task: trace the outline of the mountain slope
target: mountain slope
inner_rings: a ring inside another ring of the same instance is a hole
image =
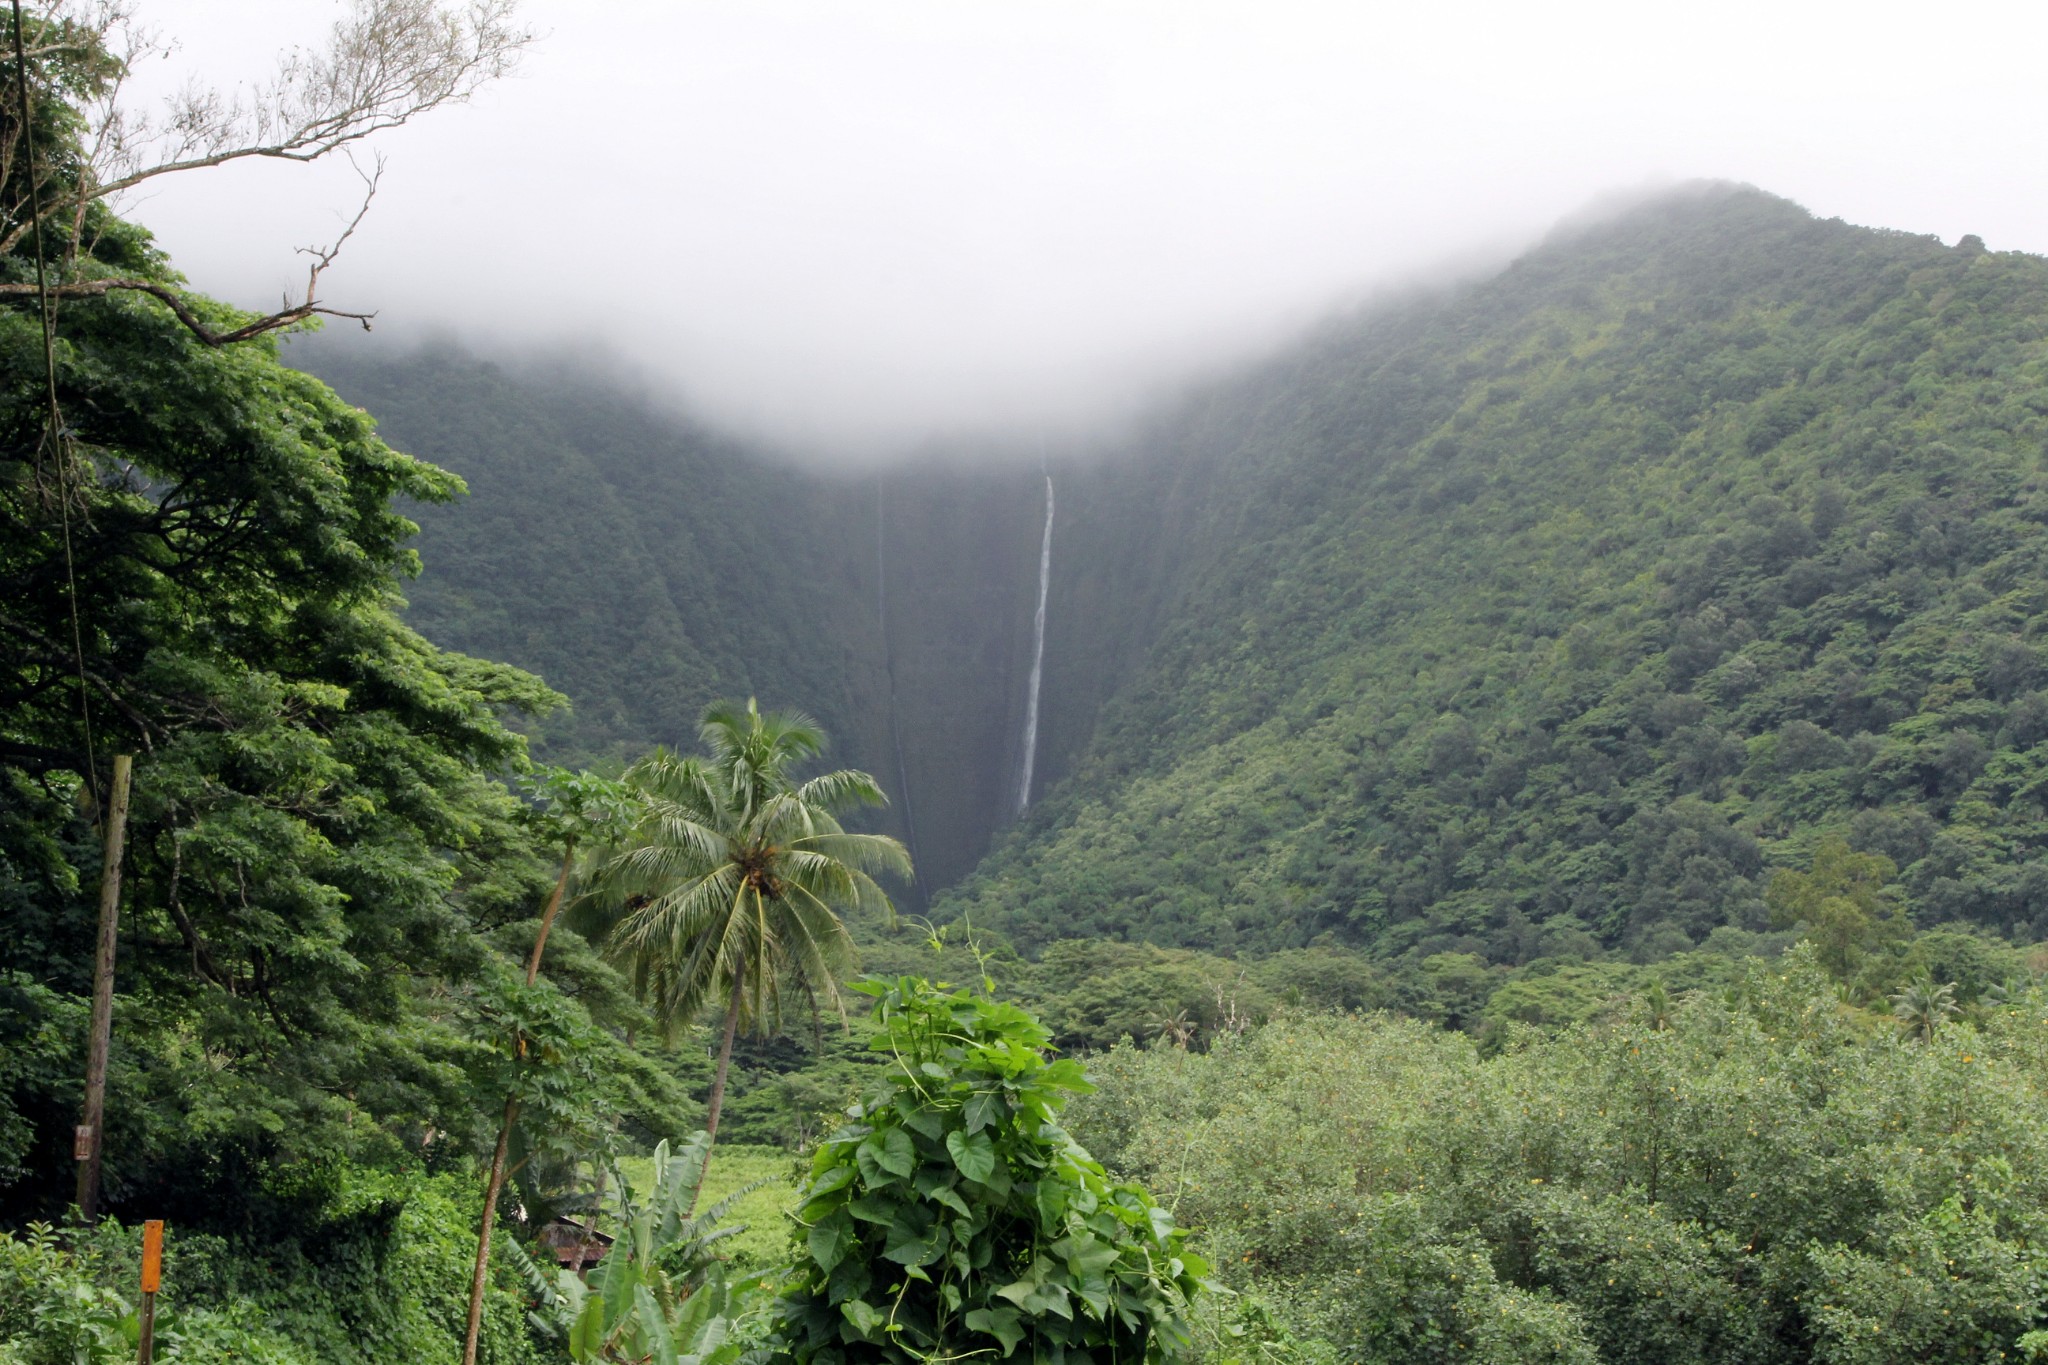
[[[1550,243],[1483,286],[1364,318],[1222,393],[1151,439],[1162,478],[1203,481],[1192,550],[1145,668],[1108,707],[1079,769],[947,904],[1024,941],[1100,933],[1214,947],[1274,947],[1330,935],[1399,951],[1474,950],[1509,961],[1598,941],[1660,956],[1727,924],[1761,928],[1768,868],[1794,864],[1830,829],[1894,859],[1921,919],[1965,917],[2037,935],[2048,926],[2048,877],[2032,861],[2047,831],[2048,695],[2040,692],[2048,380],[2048,262],[1825,222],[1753,190],[1714,189],[1672,197]]]
[[[414,618],[438,641],[537,668],[578,703],[547,737],[563,757],[682,739],[704,699],[746,693],[815,711],[836,737],[835,760],[874,770],[898,799],[881,824],[911,840],[941,915],[967,914],[1029,947],[1070,935],[1109,935],[1236,951],[1337,940],[1395,953],[1476,952],[1502,962],[1609,947],[1653,959],[1728,926],[1761,929],[1771,872],[1801,866],[1829,832],[1892,858],[1914,915],[2048,932],[2048,878],[2033,862],[2048,828],[2048,694],[2041,691],[2048,416],[2048,262],[1825,221],[1756,190],[1708,186],[1562,233],[1490,280],[1361,312],[1254,370],[1183,396],[1138,430],[1047,465],[1057,490],[1035,805],[1014,819],[1044,496],[1040,470],[962,458],[871,473],[800,471],[587,379],[503,373],[456,354],[369,358],[316,350],[314,367],[383,417],[385,435],[469,479],[467,505],[426,511]]]

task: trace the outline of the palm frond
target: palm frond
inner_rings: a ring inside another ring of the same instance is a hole
[[[861,806],[879,807],[888,805],[887,798],[874,778],[867,773],[856,770],[843,769],[816,776],[797,786],[793,793],[797,800],[827,812],[833,813]]]
[[[900,841],[885,835],[833,831],[820,833],[791,843],[790,850],[820,855],[866,872],[891,872],[909,879],[914,875],[908,852]]]

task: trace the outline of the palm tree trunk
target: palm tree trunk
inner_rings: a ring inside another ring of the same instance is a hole
[[[463,1360],[463,1365],[475,1365],[479,1341],[482,1306],[496,1205],[504,1187],[510,1134],[518,1112],[517,1099],[508,1097],[487,1183],[486,1197],[481,1219],[468,1311]],[[543,914],[526,972],[526,986],[535,985],[549,932],[562,902],[573,865],[575,846],[573,838],[567,842],[558,878]],[[523,1056],[524,1044],[520,1040],[518,1050]]]
[[[743,997],[745,969],[743,965],[735,974],[725,1019],[722,1040],[709,1099],[706,1127],[707,1151],[686,1217],[693,1215],[707,1174],[723,1104],[733,1044]]]

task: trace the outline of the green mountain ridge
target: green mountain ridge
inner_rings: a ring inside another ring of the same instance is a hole
[[[1031,944],[1054,932],[1260,949],[1332,936],[1391,949],[1476,951],[1507,962],[1598,943],[1656,957],[1725,925],[1761,929],[1768,868],[1803,862],[1824,830],[1892,857],[1922,920],[1968,919],[2038,935],[2048,881],[2030,862],[2041,838],[2040,572],[2048,262],[1825,222],[1753,190],[1717,189],[1673,197],[1554,242],[1461,296],[1367,319],[1255,377],[1224,424],[1194,414],[1183,439],[1219,471],[1210,517],[1225,548],[1189,572],[1144,671],[1109,708],[1084,763],[948,904]]]
[[[468,478],[468,503],[425,512],[413,621],[440,643],[535,668],[576,699],[577,713],[543,735],[568,757],[680,739],[704,699],[743,692],[815,712],[837,739],[833,760],[873,770],[899,799],[884,825],[913,842],[939,917],[967,914],[1029,949],[1069,936],[1112,936],[1233,952],[1338,941],[1389,953],[1472,952],[1505,962],[1614,947],[1647,960],[1702,941],[1719,926],[1762,929],[1771,870],[1802,866],[1827,832],[1892,858],[1916,918],[2048,931],[2048,876],[2032,866],[2042,827],[2043,439],[2048,430],[2048,262],[1822,220],[1757,190],[1695,187],[1561,233],[1493,278],[1344,318],[1276,359],[1167,405],[1139,430],[1049,462],[1057,492],[1036,802],[1013,822],[1044,492],[1037,469],[934,461],[877,475],[799,471],[590,382],[513,374],[446,351],[394,358],[312,349],[311,366],[380,416],[387,438]]]

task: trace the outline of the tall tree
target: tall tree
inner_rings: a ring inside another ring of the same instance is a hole
[[[1841,836],[1823,838],[1814,854],[1810,872],[1782,869],[1771,879],[1765,899],[1778,927],[1800,927],[1819,951],[1821,963],[1838,979],[1847,980],[1874,948],[1903,939],[1911,929],[1892,883],[1897,869],[1890,859],[1879,853],[1856,853]]]
[[[667,1027],[684,1027],[714,1000],[724,1004],[723,1026],[705,1126],[716,1137],[734,1038],[741,1026],[763,1034],[778,1028],[789,1000],[839,1005],[838,981],[855,955],[840,911],[894,912],[874,874],[912,875],[910,856],[895,838],[844,830],[837,817],[850,809],[887,803],[873,777],[842,769],[797,782],[794,766],[823,752],[824,736],[801,714],[762,713],[751,698],[744,708],[721,702],[706,708],[699,732],[706,754],[684,757],[660,748],[630,768],[625,779],[644,795],[644,810],[630,833],[602,864],[605,899],[617,909],[609,943]]]
[[[563,849],[555,884],[541,914],[525,973],[525,986],[530,990],[536,986],[552,926],[563,903],[580,845],[604,837],[606,831],[624,820],[631,808],[631,793],[620,784],[590,774],[550,768],[531,784],[535,799],[531,821]],[[517,1095],[508,1095],[487,1176],[467,1313],[463,1357],[464,1365],[474,1365],[478,1350],[493,1224],[507,1174],[507,1159],[520,1105]],[[528,1039],[518,1034],[512,1041],[516,1058],[526,1055]]]
[[[398,619],[396,585],[417,566],[401,504],[450,500],[460,480],[387,447],[367,415],[283,364],[260,321],[191,293],[145,232],[111,212],[92,155],[96,110],[117,95],[126,67],[79,8],[6,9],[0,107],[0,565],[0,935],[22,948],[8,963],[55,1000],[83,995],[91,981],[90,822],[113,752],[140,754],[150,779],[136,794],[124,867],[121,970],[108,1075],[108,1200],[116,1207],[145,1178],[158,1207],[182,1190],[201,1214],[217,1207],[205,1190],[295,1153],[396,1145],[403,1133],[468,1131],[477,1119],[447,1058],[464,1047],[445,1002],[447,981],[474,974],[490,923],[534,902],[543,873],[499,774],[525,766],[523,740],[503,723],[506,710],[544,711],[560,700],[530,675],[440,651]],[[0,1093],[1,1168],[12,1207],[55,1212],[77,1094],[40,1083]],[[106,280],[146,281],[176,296],[175,308],[151,290],[64,291]]]

